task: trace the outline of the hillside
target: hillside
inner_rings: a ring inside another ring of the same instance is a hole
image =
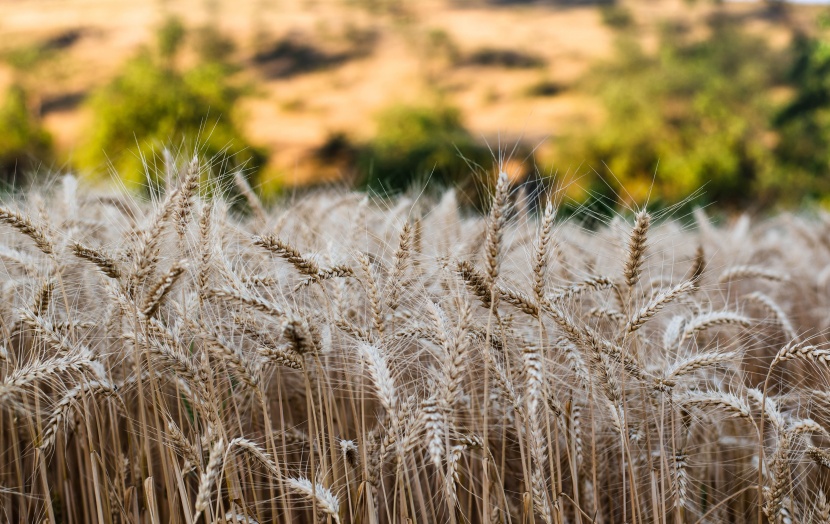
[[[348,1],[191,0],[148,2],[136,0],[53,0],[0,2],[0,36],[4,50],[46,44],[60,50],[60,56],[35,72],[39,109],[65,161],[71,161],[90,124],[84,100],[89,93],[115,75],[124,61],[153,39],[155,30],[169,14],[179,14],[189,27],[214,26],[236,43],[233,59],[243,67],[237,75],[255,88],[242,105],[244,128],[253,143],[266,149],[270,159],[265,177],[277,177],[291,184],[339,177],[341,166],[315,161],[312,153],[334,133],[344,133],[355,141],[372,137],[378,111],[393,104],[442,101],[461,108],[466,127],[495,147],[522,139],[545,152],[562,127],[599,118],[599,108],[582,90],[578,81],[595,60],[609,56],[614,38],[613,14],[630,13],[636,24],[626,31],[653,45],[657,26],[667,20],[681,21],[695,30],[716,8],[742,18],[747,27],[780,46],[787,42],[784,23],[761,4],[745,3],[720,6],[671,1],[622,3],[614,12],[591,5],[558,6],[547,2],[516,2],[505,5],[432,0],[402,4],[405,8],[372,8],[372,2]],[[789,24],[805,24],[817,15],[818,6],[791,7]],[[0,88],[11,83],[16,73],[4,64],[0,68]]]

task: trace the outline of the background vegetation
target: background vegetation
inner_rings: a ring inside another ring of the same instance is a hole
[[[101,87],[88,101],[93,115],[86,142],[78,153],[78,166],[93,171],[106,162],[131,186],[144,182],[148,173],[152,177],[163,171],[152,166],[163,149],[184,140],[183,149],[195,150],[203,158],[220,158],[226,169],[244,169],[254,173],[262,167],[264,155],[250,144],[236,125],[236,104],[245,91],[243,87],[229,80],[236,67],[227,58],[233,49],[232,44],[210,27],[201,28],[198,32],[190,34],[179,19],[171,18],[159,29],[155,46],[143,50],[123,66],[123,70],[107,84]],[[189,37],[193,42],[193,47],[198,53],[195,64],[181,67],[181,48]]]
[[[759,8],[748,15],[718,6],[697,19],[667,18],[657,22],[654,42],[642,38],[641,13],[621,3],[593,7],[613,42],[609,56],[595,61],[570,84],[556,79],[556,66],[534,48],[506,47],[500,42],[468,47],[446,30],[428,26],[401,3],[347,3],[345,8],[373,14],[375,26],[348,25],[340,34],[320,25],[316,34],[293,32],[274,38],[262,29],[242,53],[239,38],[220,29],[215,15],[197,23],[169,15],[155,29],[154,39],[122,63],[114,75],[78,98],[88,117],[81,139],[67,157],[65,147],[56,147],[44,123],[44,115],[59,102],[49,101],[47,84],[60,81],[62,57],[83,35],[78,32],[7,48],[2,55],[13,73],[0,110],[0,175],[9,182],[22,173],[43,173],[58,165],[88,173],[115,172],[130,187],[146,184],[162,172],[163,149],[189,150],[245,172],[267,196],[280,186],[279,150],[251,135],[249,102],[259,99],[263,82],[284,82],[317,75],[336,84],[343,68],[377,54],[386,26],[394,28],[415,51],[427,94],[382,107],[368,115],[367,129],[329,128],[328,137],[294,162],[313,172],[305,183],[326,182],[337,178],[382,194],[400,192],[429,180],[441,187],[456,186],[468,202],[479,202],[493,164],[506,147],[470,126],[477,108],[455,94],[460,88],[447,74],[470,70],[472,75],[518,75],[531,80],[509,95],[494,86],[483,92],[479,106],[529,99],[532,107],[553,104],[561,97],[581,97],[595,108],[594,116],[558,122],[547,137],[513,135],[508,150],[518,143],[513,159],[526,162],[512,174],[517,181],[541,173],[543,181],[556,172],[574,182],[568,194],[578,201],[593,197],[618,196],[625,202],[663,205],[717,202],[725,209],[764,209],[830,203],[830,39],[826,12],[802,24],[794,24],[789,6]],[[283,102],[284,113],[312,113],[319,96],[315,94]],[[782,40],[750,28],[755,16],[788,37]],[[494,5],[484,9],[516,10],[519,6]],[[467,3],[464,8],[483,8],[481,3]]]

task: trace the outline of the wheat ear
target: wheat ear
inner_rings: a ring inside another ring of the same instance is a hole
[[[397,392],[391,372],[383,355],[382,350],[373,345],[365,343],[360,343],[358,347],[369,368],[370,375],[377,391],[378,397],[382,406],[392,419],[393,421],[397,422],[397,415],[398,401]]]
[[[589,291],[597,291],[607,289],[614,286],[613,281],[608,278],[600,276],[596,276],[570,285],[556,290],[552,293],[546,296],[546,300],[552,303],[559,303],[570,299]]]
[[[279,472],[274,461],[268,453],[253,441],[242,437],[238,437],[231,440],[228,445],[228,452],[233,451],[237,448],[244,451],[256,459],[267,468],[270,474],[277,476]]]
[[[274,317],[280,318],[286,315],[284,310],[274,303],[260,297],[254,296],[246,292],[223,287],[223,288],[212,289],[207,292],[207,296],[218,300],[226,299],[251,308]]]
[[[690,291],[694,288],[694,283],[690,281],[686,281],[672,288],[659,292],[653,299],[634,314],[625,327],[624,333],[632,333],[636,331],[641,327],[652,317],[667,305]]]
[[[389,282],[391,289],[389,294],[388,303],[389,308],[393,311],[397,310],[400,302],[400,296],[404,274],[409,263],[412,240],[412,227],[410,223],[406,222],[401,230],[399,238],[399,243],[394,257],[393,270]]]
[[[52,255],[55,250],[53,241],[44,226],[37,225],[27,216],[7,208],[0,207],[0,222],[4,223],[15,229],[32,240],[40,251],[47,255]]]
[[[705,251],[702,245],[698,245],[696,250],[694,262],[692,267],[690,280],[695,283],[696,288],[699,288],[707,265]]]
[[[487,280],[487,276],[482,273],[469,261],[457,261],[457,271],[466,284],[468,288],[481,302],[484,308],[490,309],[492,304],[492,299],[491,288]]]
[[[542,301],[545,295],[546,277],[551,237],[555,215],[555,209],[552,202],[548,199],[545,209],[536,242],[536,250],[533,270],[534,280],[534,292],[538,301]]]
[[[667,378],[674,379],[678,378],[704,368],[718,365],[735,360],[740,356],[738,352],[726,352],[714,351],[693,356],[678,362],[669,368],[666,374]]]
[[[75,241],[71,246],[71,250],[76,256],[93,264],[106,276],[113,279],[119,279],[121,275],[121,271],[117,262],[112,257],[101,250],[89,247]]]
[[[302,477],[297,478],[286,478],[285,482],[288,487],[311,502],[326,515],[331,517],[336,524],[340,524],[339,509],[339,500],[335,494],[328,488],[319,483],[313,484],[309,479]]]
[[[32,309],[35,315],[39,316],[44,315],[48,308],[52,298],[56,283],[55,279],[50,277],[43,280],[39,289],[35,296],[35,300]]]
[[[0,401],[11,395],[32,382],[56,378],[59,374],[68,373],[93,380],[104,380],[104,374],[102,365],[91,358],[91,354],[87,351],[80,351],[73,354],[47,360],[39,360],[22,367],[16,369],[7,375],[0,384]]]
[[[206,511],[209,505],[212,487],[216,479],[222,470],[225,448],[223,439],[219,438],[213,445],[211,449],[208,462],[201,474],[197,496],[195,503],[196,514],[193,520],[195,523],[201,514]]]
[[[365,276],[365,286],[371,309],[372,315],[373,326],[378,337],[383,336],[385,325],[382,313],[382,305],[376,279],[374,275],[369,257],[364,252],[357,255],[358,261]]]
[[[776,282],[784,282],[790,280],[787,274],[757,266],[745,265],[731,267],[724,271],[719,278],[720,283],[727,283],[738,280],[749,279],[761,279]]]
[[[253,241],[254,245],[262,248],[292,264],[298,272],[304,275],[316,278],[320,270],[319,265],[312,259],[304,256],[295,248],[290,244],[272,235],[267,236],[254,236]]]
[[[677,345],[681,344],[691,338],[696,334],[711,327],[731,325],[736,325],[745,328],[751,327],[752,323],[750,319],[742,315],[732,312],[727,311],[707,313],[694,317],[685,324],[678,338]]]
[[[198,157],[194,156],[188,164],[179,190],[177,194],[176,203],[172,213],[174,219],[176,223],[176,230],[180,237],[185,235],[191,214],[192,200],[193,195],[198,192],[200,180],[200,170]]]
[[[688,501],[688,485],[689,481],[688,468],[688,458],[686,454],[681,451],[675,455],[674,462],[674,474],[675,508],[686,508]]]
[[[196,278],[197,288],[200,293],[205,293],[210,275],[214,244],[213,243],[214,238],[213,235],[214,230],[213,223],[213,200],[208,200],[202,208],[199,220],[200,248],[200,255],[198,271]]]
[[[701,393],[689,393],[684,395],[680,398],[679,403],[684,406],[703,408],[715,408],[726,412],[732,417],[741,418],[752,421],[751,411],[747,403],[734,394],[721,392]]]
[[[289,316],[283,324],[282,329],[282,334],[289,344],[290,350],[299,355],[320,353],[320,346],[319,333],[307,321]]]
[[[446,405],[453,406],[460,400],[463,394],[462,388],[465,371],[467,367],[468,351],[470,344],[469,329],[472,322],[472,313],[469,306],[465,301],[458,306],[459,320],[451,338],[447,339],[446,352],[442,364],[445,381],[445,387],[443,393],[443,399]]]
[[[830,470],[830,451],[816,447],[812,446],[808,446],[806,452],[813,460],[817,464],[825,468]]]
[[[644,255],[646,248],[647,236],[651,221],[651,216],[644,210],[638,212],[635,218],[635,224],[629,237],[628,250],[628,255],[624,269],[624,277],[629,288],[633,288],[638,283],[644,259]]]
[[[304,362],[303,357],[290,349],[290,347],[280,347],[262,346],[256,349],[259,356],[269,362],[282,366],[298,370],[304,369]]]
[[[821,362],[826,365],[830,364],[830,350],[826,349],[820,349],[815,346],[804,343],[790,343],[785,346],[778,352],[770,365],[771,368],[780,363],[788,360],[797,359],[802,359]]]
[[[103,381],[89,381],[68,391],[57,404],[52,407],[52,414],[47,422],[42,434],[39,446],[41,450],[49,450],[54,443],[57,432],[61,425],[70,418],[72,408],[76,406],[78,397],[85,393],[88,393],[94,396],[112,396],[118,399],[116,391],[112,385]]]
[[[495,192],[493,199],[489,218],[485,248],[486,271],[489,287],[493,288],[498,277],[502,248],[501,244],[506,219],[509,185],[507,174],[502,171],[498,176]]]
[[[184,470],[189,471],[197,467],[200,461],[199,454],[196,448],[177,425],[172,420],[168,420],[167,427],[167,431],[165,435],[175,447],[183,453],[185,459]]]
[[[442,461],[445,449],[445,444],[444,435],[446,423],[442,407],[439,404],[435,398],[426,399],[422,404],[422,415],[424,419],[424,424],[427,443],[427,450],[430,458],[434,466],[440,471]]]
[[[187,268],[187,260],[180,260],[172,265],[168,271],[151,289],[147,295],[142,308],[142,313],[147,317],[151,317],[156,313],[175,283]]]

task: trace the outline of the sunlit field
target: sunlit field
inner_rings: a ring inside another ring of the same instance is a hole
[[[787,214],[768,221],[739,220],[716,227],[698,210],[693,222],[640,208],[586,228],[589,210],[562,217],[558,192],[539,208],[501,172],[483,215],[460,210],[452,191],[435,200],[404,196],[387,201],[352,192],[321,192],[267,209],[239,176],[235,201],[207,195],[213,184],[196,158],[169,169],[166,187],[150,199],[89,191],[70,176],[2,207],[2,352],[0,356],[0,512],[11,522],[708,522],[828,522],[827,473],[830,461],[827,408],[828,257],[826,215],[810,219]]]

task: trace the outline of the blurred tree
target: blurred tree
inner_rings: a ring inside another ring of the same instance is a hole
[[[234,69],[222,53],[212,53],[191,67],[181,70],[174,65],[176,54],[186,36],[181,23],[174,20],[165,23],[158,32],[157,49],[145,49],[126,63],[120,73],[91,97],[90,105],[93,115],[87,142],[78,155],[78,163],[88,170],[100,169],[105,162],[110,161],[126,184],[135,186],[144,184],[147,176],[156,177],[155,169],[145,174],[144,163],[152,164],[154,157],[163,147],[182,142],[193,145],[201,157],[211,159],[223,158],[227,168],[245,167],[247,173],[255,173],[264,162],[264,154],[250,145],[233,122],[235,103],[244,95],[244,89],[228,80]]]
[[[601,6],[600,9],[601,20],[604,25],[612,29],[619,31],[628,30],[634,25],[635,21],[631,10],[626,6],[609,3],[611,4]]]
[[[768,192],[784,194],[792,204],[803,198],[810,200],[824,200],[825,204],[830,204],[830,12],[826,12],[819,20],[820,32],[813,37],[798,33],[793,43],[794,58],[789,74],[789,79],[795,90],[795,96],[777,114],[774,122],[781,138],[775,150],[779,165],[773,176],[765,180],[764,189]]]
[[[640,203],[650,196],[667,204],[679,202],[702,186],[704,200],[719,202],[728,206],[750,204],[773,168],[769,123],[773,109],[769,96],[770,89],[779,83],[783,74],[781,54],[771,50],[764,39],[748,35],[735,22],[716,17],[711,21],[706,38],[694,37],[677,25],[663,28],[657,54],[647,54],[634,38],[623,35],[619,36],[615,59],[591,70],[586,83],[599,97],[607,115],[602,123],[585,131],[576,131],[561,143],[559,158],[573,165],[585,164],[601,173],[612,172],[591,187],[602,195],[617,192]]]
[[[161,59],[169,61],[175,58],[185,39],[186,33],[186,29],[180,18],[171,16],[166,19],[157,31],[156,37],[157,41],[158,53]]]
[[[362,148],[358,156],[358,167],[363,177],[363,185],[381,193],[400,192],[416,185],[422,185],[429,181],[430,185],[437,188],[456,187],[467,199],[469,203],[477,204],[477,194],[490,178],[481,174],[491,175],[494,158],[486,145],[476,141],[463,125],[460,112],[453,107],[439,106],[394,106],[384,111],[379,117],[377,134],[373,140]]]
[[[8,187],[20,182],[20,177],[27,175],[41,164],[45,162],[50,162],[53,154],[51,137],[42,127],[38,118],[31,110],[26,91],[20,85],[13,85],[7,92],[0,107],[0,183]]]

